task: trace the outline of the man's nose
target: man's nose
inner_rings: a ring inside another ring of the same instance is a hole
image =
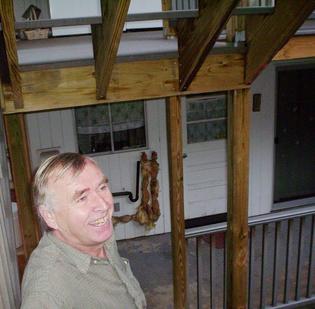
[[[94,209],[99,210],[106,210],[110,208],[111,207],[111,203],[112,199],[111,194],[106,194],[106,195],[95,192],[94,197]]]

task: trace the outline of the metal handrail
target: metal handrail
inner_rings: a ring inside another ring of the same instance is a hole
[[[128,196],[129,200],[134,203],[135,202],[137,202],[139,198],[139,190],[140,172],[140,161],[137,161],[137,165],[136,180],[136,193],[135,197],[133,197],[133,193],[130,191],[113,192],[112,195],[114,197]]]
[[[262,224],[264,224],[286,220],[315,214],[315,205],[308,206],[301,208],[296,208],[283,211],[272,212],[267,214],[256,216],[250,217],[248,221],[248,225],[251,226]],[[186,239],[214,233],[226,231],[227,227],[227,223],[225,222],[220,223],[198,227],[187,229],[185,231],[185,237]]]

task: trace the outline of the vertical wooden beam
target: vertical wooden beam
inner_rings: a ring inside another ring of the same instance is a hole
[[[248,51],[246,56],[245,77],[246,83],[250,84],[258,75],[290,38],[298,29],[315,8],[315,0],[277,0],[276,3],[274,13],[270,15],[262,16],[251,15],[246,17],[246,32]]]
[[[8,68],[14,100],[15,108],[23,108],[23,99],[21,82],[21,78],[19,70],[18,61],[16,41],[15,34],[15,22],[13,5],[12,0],[0,0],[0,15],[2,27],[4,42],[5,50],[7,61]]]
[[[129,7],[130,0],[101,0],[102,24],[98,25],[92,25],[92,34],[95,63],[96,91],[97,98],[100,99],[105,98],[109,84],[117,53],[122,32]]]
[[[228,216],[227,239],[227,309],[242,309],[247,307],[247,295],[248,291],[247,282],[248,244],[248,185],[249,151],[249,102],[248,89],[242,89],[231,92],[228,105]]]
[[[164,20],[163,21],[163,31],[164,37],[168,38],[175,37],[176,35],[176,33],[175,28],[170,25],[170,21],[166,19]],[[171,0],[162,0],[162,10],[164,11],[168,11],[172,9],[171,4]]]
[[[200,68],[211,49],[214,45],[221,31],[239,0],[199,0],[199,15],[196,19],[180,20],[177,23],[178,46],[179,54],[179,66],[180,90],[182,91],[187,89]]]
[[[39,228],[37,218],[34,212],[31,185],[31,181],[32,179],[28,146],[28,142],[26,134],[24,118],[24,114],[14,114],[10,115],[5,115],[4,119],[7,141],[9,152],[11,171],[13,179],[18,208],[19,219],[24,250],[24,253],[27,259],[30,254],[37,245],[39,238]]]
[[[166,103],[168,132],[168,141],[170,185],[170,196],[171,218],[173,269],[174,304],[174,309],[180,309],[185,308],[187,298],[186,295],[186,250],[185,235],[184,212],[183,178],[183,151],[182,136],[181,113],[181,108],[180,97],[171,97],[166,99]]]
[[[226,40],[229,42],[235,42],[236,37],[237,33],[241,33],[244,32],[245,34],[245,16],[231,16],[227,23],[226,28]],[[248,6],[248,0],[241,0],[239,4],[239,6],[244,7]]]

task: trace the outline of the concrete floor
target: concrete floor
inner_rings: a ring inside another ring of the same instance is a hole
[[[164,234],[147,237],[142,237],[129,240],[118,241],[118,246],[121,256],[128,258],[130,262],[133,272],[139,281],[142,288],[146,296],[148,308],[157,309],[168,309],[173,308],[173,294],[172,271],[172,266],[171,243],[170,234]]]
[[[149,309],[169,309],[173,308],[172,256],[170,234],[163,234],[146,237],[142,237],[134,239],[118,241],[118,245],[121,256],[128,258],[130,261],[131,267],[145,293]],[[213,309],[219,309],[223,308],[223,280],[223,268],[222,264],[223,260],[223,251],[224,237],[219,233],[210,240],[205,237],[201,238],[199,255],[201,256],[201,280],[202,284],[201,291],[201,308],[209,308],[210,293],[209,286],[210,279],[209,266],[209,246],[210,242],[213,249],[212,258],[212,268],[215,272],[212,290],[213,304]],[[193,309],[197,308],[196,298],[197,294],[196,255],[196,241],[192,238],[188,243],[187,255],[188,271],[187,279],[188,281],[188,298],[189,308]],[[260,254],[254,252],[253,258],[255,261],[253,276],[252,292],[258,297],[254,296],[250,309],[254,309],[259,308],[259,293],[260,271],[261,258]],[[266,274],[266,284],[272,286],[272,281],[268,279],[273,275],[268,271]],[[270,303],[269,296],[269,292],[267,288],[265,298],[266,303]],[[300,308],[309,309],[314,309],[315,305],[310,305]],[[260,238],[258,229],[253,241],[257,243],[256,237]],[[261,252],[261,247],[258,243],[257,250]],[[272,251],[268,247],[268,251],[272,256]],[[306,277],[308,273],[304,273],[302,277]],[[279,298],[282,298],[281,293],[278,294]]]

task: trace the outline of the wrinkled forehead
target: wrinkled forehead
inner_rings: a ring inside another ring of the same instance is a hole
[[[62,180],[71,183],[76,179],[78,178],[78,177],[84,170],[92,167],[96,169],[102,174],[103,174],[101,170],[95,161],[89,158],[85,158],[84,164],[82,164],[78,167],[74,166],[68,166],[67,168],[61,167],[57,167],[50,176],[48,180],[48,185],[53,184]]]

